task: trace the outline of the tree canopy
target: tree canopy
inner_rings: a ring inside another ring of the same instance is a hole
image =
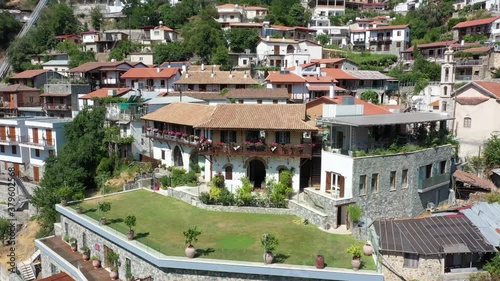
[[[172,43],[164,44],[158,44],[153,47],[154,53],[154,64],[160,64],[164,62],[173,61],[184,61],[189,59],[193,54],[187,50],[183,41],[177,41]]]
[[[370,102],[374,104],[379,104],[379,96],[375,91],[371,90],[367,90],[360,95],[360,99]]]
[[[15,37],[20,30],[22,26],[20,22],[16,20],[14,16],[7,12],[0,12],[0,49],[4,49],[8,47],[9,44]]]
[[[259,40],[260,40],[259,36],[256,30],[252,29],[244,28],[232,28],[225,32],[225,36],[228,42],[231,51],[237,53],[241,53],[248,49],[252,52],[256,52],[256,48]]]
[[[500,137],[496,135],[492,135],[488,140],[484,148],[484,153],[483,151],[485,162],[488,168],[495,168],[500,167]]]

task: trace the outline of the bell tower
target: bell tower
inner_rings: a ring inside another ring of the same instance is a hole
[[[439,108],[440,112],[446,112],[451,116],[453,111],[452,109],[451,96],[455,82],[455,66],[456,62],[454,60],[453,50],[449,46],[444,53],[444,61],[441,66],[440,94],[439,104]]]

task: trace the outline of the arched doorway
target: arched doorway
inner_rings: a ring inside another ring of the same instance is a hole
[[[289,54],[294,53],[295,49],[292,45],[288,45],[287,48],[287,54]]]
[[[265,181],[266,173],[266,167],[264,163],[259,159],[253,159],[248,163],[247,170],[247,175],[250,181],[254,183],[254,187],[258,187],[258,188],[262,187],[262,183]]]
[[[199,155],[197,150],[193,150],[190,155],[189,162],[189,169],[190,171],[194,171],[195,173],[199,173],[200,171],[199,159]]]
[[[173,160],[174,166],[181,167],[185,166],[183,164],[183,162],[182,153],[179,147],[177,145],[174,149],[173,154]]]

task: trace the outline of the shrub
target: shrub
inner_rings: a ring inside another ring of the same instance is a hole
[[[224,176],[222,174],[218,173],[212,179],[212,185],[219,188],[223,188],[224,186]]]
[[[358,222],[362,215],[362,210],[360,206],[355,204],[352,204],[347,207],[347,208],[350,220],[353,222]]]
[[[132,230],[132,226],[133,228],[136,224],[136,217],[134,215],[130,215],[125,218],[124,222],[129,228],[129,230]]]
[[[200,234],[201,236],[201,231],[197,229],[196,225],[194,228],[190,228],[187,230],[182,232],[185,237],[185,244],[191,247],[193,242],[197,242],[198,240],[197,238]]]
[[[195,173],[200,173],[201,169],[199,164],[197,162],[191,161],[189,164],[189,169]]]
[[[170,187],[171,185],[171,180],[172,180],[170,176],[164,176],[160,178],[160,182],[163,188],[164,187]]]
[[[215,186],[212,186],[210,189],[209,196],[211,201],[216,202],[218,201],[220,194],[222,190],[222,189]]]
[[[261,245],[263,248],[265,252],[270,252],[274,251],[279,244],[279,240],[272,234],[264,234],[263,238],[261,238]]]
[[[360,258],[362,256],[362,252],[361,247],[360,247],[356,245],[352,245],[347,249],[347,253],[351,254],[353,258]]]
[[[225,188],[223,188],[220,193],[219,195],[218,204],[224,205],[225,206],[229,206],[234,205],[236,201],[235,198],[234,194]]]
[[[281,208],[285,208],[287,205],[286,199],[288,199],[293,190],[290,186],[285,186],[287,185],[282,182],[277,182],[279,183],[273,183],[269,196],[269,199],[273,206],[276,207]]]
[[[247,177],[242,177],[244,178],[241,178],[242,185],[237,191],[237,197],[238,205],[241,206],[250,206],[255,205],[255,196],[253,196],[252,191],[253,191],[253,187],[250,181]]]
[[[497,254],[494,258],[487,262],[483,269],[487,270],[490,273],[492,280],[500,280],[500,254],[497,253]]]
[[[209,205],[209,204],[213,204],[213,203],[211,199],[210,194],[207,192],[201,192],[199,196],[199,200],[203,203]]]
[[[487,194],[485,198],[488,203],[496,203],[496,202],[500,203],[500,192],[492,192],[488,194]]]

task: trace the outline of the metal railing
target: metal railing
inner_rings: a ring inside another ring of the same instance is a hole
[[[297,145],[289,144],[284,145],[276,144],[277,145],[269,144],[264,144],[260,145],[256,144],[235,143],[227,144],[208,144],[204,143],[200,145],[199,150],[200,154],[205,155],[250,155],[273,156],[291,157],[312,158],[312,146],[307,144],[302,145],[298,144]]]
[[[34,138],[26,136],[21,136],[20,141],[20,143],[33,145],[40,146],[53,146],[54,144],[54,140],[52,139],[48,140],[48,141],[44,138]]]
[[[435,176],[425,179],[419,181],[418,188],[420,190],[425,190],[425,189],[439,184],[443,184],[450,181],[450,175],[449,173],[445,173],[440,175]]]
[[[460,60],[456,62],[457,66],[477,66],[482,65],[484,64],[483,60],[479,60],[479,59],[477,60]]]
[[[465,81],[472,80],[472,75],[456,75],[456,77],[455,77],[457,81]]]
[[[43,105],[43,109],[48,110],[60,110],[64,111],[71,110],[71,105],[65,104],[47,103]]]

